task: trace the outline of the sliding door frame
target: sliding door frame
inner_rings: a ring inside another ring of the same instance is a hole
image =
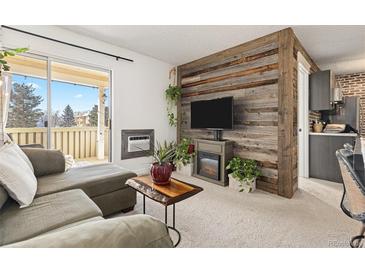
[[[40,53],[28,52],[26,53],[18,54],[21,56],[43,60],[47,62],[47,110],[47,117],[48,121],[47,128],[47,149],[51,148],[51,127],[50,123],[52,115],[52,78],[52,62],[56,62],[88,69],[99,71],[107,73],[109,77],[109,96],[110,98],[108,106],[109,108],[109,119],[108,123],[109,135],[109,140],[108,161],[112,163],[112,135],[113,131],[112,127],[113,113],[112,107],[113,93],[112,74],[112,70],[106,68],[85,63],[65,58],[57,57],[50,55]]]

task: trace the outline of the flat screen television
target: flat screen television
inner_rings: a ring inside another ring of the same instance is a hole
[[[233,97],[225,97],[218,99],[197,101],[191,102],[191,128],[194,129],[233,129]]]

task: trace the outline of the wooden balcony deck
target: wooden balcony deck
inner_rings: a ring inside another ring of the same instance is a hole
[[[59,127],[51,129],[51,148],[60,150],[67,155],[72,155],[75,160],[94,162],[97,160],[97,127]],[[47,128],[7,128],[6,132],[11,135],[15,143],[20,145],[33,144],[40,144],[47,148]],[[105,157],[107,158],[109,150],[109,129],[105,127],[104,147]]]

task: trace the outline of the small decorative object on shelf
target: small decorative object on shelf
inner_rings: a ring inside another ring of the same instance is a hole
[[[168,184],[170,179],[173,168],[172,164],[171,164],[174,160],[176,153],[176,146],[174,142],[167,143],[166,140],[162,145],[157,142],[154,150],[153,157],[154,161],[151,166],[150,173],[154,183],[161,185]]]
[[[232,172],[228,175],[229,179],[229,187],[239,191],[240,192],[247,192],[245,193],[253,192],[256,188],[256,181],[257,177],[261,176],[261,172],[258,168],[256,160],[244,159],[239,158],[241,157],[234,157],[229,163],[226,169]]]
[[[195,154],[194,150],[194,146],[191,142],[191,139],[187,138],[183,138],[176,148],[176,153],[175,157],[174,162],[177,167],[177,171],[181,174],[183,175],[190,176],[193,174],[193,166],[192,161],[193,157]]]
[[[313,131],[317,133],[319,133],[323,131],[323,122],[321,121],[315,120],[313,123]]]

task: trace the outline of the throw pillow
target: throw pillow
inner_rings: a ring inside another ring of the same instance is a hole
[[[32,170],[29,165],[24,158],[20,155],[18,150],[19,148],[18,146],[12,143],[13,144],[6,144],[0,147],[0,185],[3,186],[10,196],[22,207],[29,206],[32,202],[36,193],[37,187],[37,181],[35,176]]]
[[[72,155],[64,155],[65,159],[65,171],[67,171],[73,167],[74,167],[75,163],[75,161]]]

